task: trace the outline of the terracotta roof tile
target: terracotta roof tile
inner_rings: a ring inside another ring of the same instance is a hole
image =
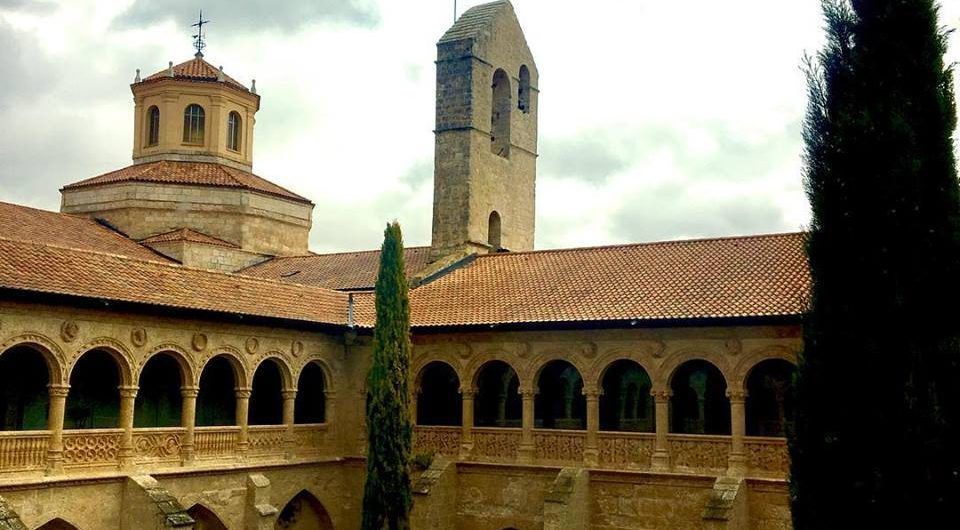
[[[701,319],[799,315],[804,311],[810,282],[804,246],[804,234],[796,233],[560,250],[495,254],[478,257],[475,261],[411,292],[411,321],[417,327],[558,322]]]
[[[248,189],[305,203],[312,204],[309,200],[252,173],[216,163],[177,161],[162,161],[138,164],[66,185],[62,189],[67,190],[90,186],[123,182],[141,182],[183,184]]]
[[[242,270],[241,274],[278,280],[286,282],[344,290],[373,289],[379,265],[380,250],[363,251],[275,258]],[[430,262],[430,247],[407,247],[405,251],[406,272],[408,279],[421,270]]]
[[[169,259],[111,229],[104,226],[92,219],[74,215],[36,209],[8,203],[0,202],[0,237],[42,244],[59,246],[128,256],[139,259],[170,262]]]
[[[61,294],[157,306],[266,317],[327,324],[345,325],[347,316],[347,295],[337,291],[196,269],[121,256],[0,238],[0,287],[35,292]]]
[[[185,62],[173,66],[174,79],[183,79],[207,82],[218,82],[220,74],[219,68],[215,67],[200,57],[196,57]],[[169,72],[169,68],[165,68],[145,78],[140,82],[144,83],[157,81],[170,78]],[[227,75],[223,73],[223,82],[229,85],[247,92],[250,92],[244,85]]]
[[[241,248],[233,243],[186,228],[181,228],[172,231],[152,236],[141,240],[140,243],[145,245],[160,243],[181,241],[233,248]]]

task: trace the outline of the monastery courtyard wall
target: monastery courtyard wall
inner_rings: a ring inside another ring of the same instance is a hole
[[[28,529],[58,518],[84,530],[191,526],[175,517],[189,510],[198,528],[222,528],[203,520],[209,511],[228,528],[273,528],[279,516],[289,528],[358,528],[363,478],[363,383],[370,355],[368,335],[249,322],[203,319],[183,314],[163,316],[114,307],[81,307],[4,300],[0,305],[0,378],[4,379],[0,439],[0,496]],[[415,472],[414,528],[517,529],[564,528],[789,528],[784,438],[750,434],[748,386],[757,365],[794,360],[801,341],[797,325],[744,327],[511,331],[414,334],[415,455],[428,469]],[[221,402],[209,397],[222,390],[202,376],[219,363],[232,370],[233,380]],[[105,370],[94,351],[115,367],[114,385],[98,394],[80,377],[91,373],[101,388]],[[687,373],[701,388],[687,403],[679,398],[678,374]],[[726,427],[714,434],[710,417],[725,408]],[[701,422],[681,417],[691,402],[700,408]],[[179,368],[165,382],[158,358]],[[181,399],[157,400],[157,384]],[[282,515],[312,513],[298,524]],[[31,370],[30,359],[47,369]]]

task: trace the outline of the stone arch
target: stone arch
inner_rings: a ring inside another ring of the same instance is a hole
[[[462,390],[477,392],[477,380],[482,368],[489,363],[496,361],[502,362],[506,364],[516,373],[519,383],[521,389],[525,389],[524,383],[526,380],[522,371],[517,369],[516,364],[510,361],[503,355],[483,355],[471,360],[463,372],[461,379]],[[468,381],[470,385],[464,386]]]
[[[654,384],[654,368],[645,362],[640,354],[617,349],[601,355],[593,361],[589,367],[589,371],[584,374],[585,385],[592,384],[602,393],[602,386],[603,380],[608,370],[616,363],[622,361],[630,361],[636,363],[647,373],[651,380]]]
[[[491,145],[491,152],[504,158],[510,158],[511,134],[512,91],[510,85],[510,76],[502,69],[497,69],[493,75],[491,89],[491,127],[490,131]]]
[[[73,370],[81,357],[93,350],[102,350],[109,354],[114,359],[117,364],[120,376],[120,381],[122,386],[135,386],[135,381],[133,371],[133,357],[126,346],[119,341],[108,337],[101,337],[86,343],[77,349],[71,360],[67,375],[67,381],[72,374]]]
[[[79,528],[71,523],[60,517],[56,517],[37,527],[37,530],[79,530]]]
[[[334,526],[331,516],[321,501],[307,489],[300,491],[289,500],[280,511],[275,526],[276,530],[333,530]]]
[[[0,345],[0,357],[7,351],[15,347],[21,346],[28,347],[33,349],[42,355],[48,367],[50,384],[57,385],[65,384],[66,379],[66,358],[62,350],[56,343],[43,335],[28,333],[19,335],[9,338]]]
[[[599,373],[599,418],[601,430],[616,431],[651,432],[655,431],[655,409],[652,396],[653,381],[649,371],[643,364],[635,359],[622,356],[603,365]]]
[[[507,361],[497,358],[492,359],[488,358],[485,362],[481,363],[473,374],[473,381],[470,388],[475,389],[474,404],[474,425],[480,427],[521,427],[522,403],[520,395],[522,387],[522,381],[519,374],[513,366]]]
[[[435,360],[425,364],[417,371],[413,389],[417,396],[416,405],[416,425],[439,425],[454,426],[462,424],[462,396],[460,390],[462,384],[455,368],[445,361]]]
[[[469,379],[465,379],[465,371],[463,365],[462,358],[451,352],[444,350],[431,350],[419,356],[411,363],[411,373],[416,374],[414,383],[419,385],[419,380],[416,379],[419,375],[424,367],[433,362],[442,362],[448,365],[453,369],[461,383],[460,392],[468,388]]]
[[[139,364],[136,376],[138,381],[141,376],[143,370],[154,356],[161,354],[166,354],[175,359],[180,367],[181,377],[181,385],[185,387],[195,386],[197,381],[198,376],[192,358],[185,349],[174,343],[165,343],[152,348]]]
[[[136,382],[132,378],[130,355],[122,345],[112,339],[100,338],[83,345],[73,359],[68,376],[70,388],[66,403],[64,426],[69,429],[120,428],[121,389],[135,387]]]
[[[295,376],[298,383],[295,387],[299,388],[299,381],[303,371],[310,365],[313,364],[319,367],[322,371],[324,388],[326,393],[335,392],[337,385],[337,381],[335,375],[335,371],[330,363],[326,359],[319,357],[312,357],[301,365]]]
[[[227,528],[218,514],[212,509],[201,503],[197,503],[190,507],[187,512],[195,521],[194,530],[227,530]]]
[[[663,361],[655,371],[650,372],[655,390],[662,389],[669,389],[672,378],[677,369],[685,363],[694,360],[701,360],[709,363],[718,369],[723,376],[728,388],[730,388],[731,377],[726,363],[721,354],[695,349],[688,349],[675,352],[666,356]]]
[[[583,374],[587,374],[588,367],[583,363],[582,356],[569,352],[561,350],[557,350],[544,353],[534,357],[527,367],[528,371],[521,380],[527,384],[521,387],[526,391],[536,392],[536,386],[542,371],[549,363],[556,361],[564,361],[570,363],[577,370],[580,375],[584,385],[584,391],[593,391],[597,388],[588,384],[588,380]]]
[[[49,429],[49,399],[54,369],[51,365],[51,360],[44,348],[31,342],[21,342],[4,349],[0,354],[0,431],[28,431]]]
[[[249,368],[247,363],[243,356],[238,351],[231,348],[222,347],[215,350],[197,366],[196,375],[196,383],[198,386],[202,375],[203,371],[214,358],[223,357],[229,361],[234,372],[235,384],[236,388],[249,388],[250,384],[250,377],[248,373]]]
[[[266,354],[252,367],[250,380],[252,385],[252,377],[261,366],[267,362],[274,362],[279,369],[283,386],[283,390],[296,390],[296,382],[293,378],[293,370],[281,352],[275,351],[271,351]]]
[[[196,426],[223,426],[236,424],[236,389],[247,389],[245,368],[241,360],[233,352],[225,351],[208,357],[199,369],[197,383],[198,393],[196,409]],[[227,374],[232,375],[232,384],[225,384],[224,380]],[[207,378],[208,370],[212,371]]]
[[[502,231],[502,222],[501,215],[495,210],[490,213],[488,220],[487,242],[493,249],[501,249]]]
[[[134,409],[134,428],[145,428],[176,427],[182,424],[183,405],[182,390],[193,385],[193,374],[189,362],[182,352],[174,348],[160,348],[152,350],[139,369],[137,384],[138,388]]]
[[[586,404],[584,394],[584,382],[582,369],[569,359],[555,358],[537,366],[533,379],[536,392],[534,410],[535,425],[539,428],[568,429],[586,429]]]
[[[329,421],[327,411],[329,388],[329,377],[323,363],[310,361],[304,364],[297,377],[297,389],[294,407],[294,424],[321,424]]]
[[[677,365],[671,370],[668,384],[671,391],[670,412],[670,432],[685,434],[730,434],[731,429],[729,400],[727,396],[728,382],[721,369],[711,361],[697,355]]]
[[[797,367],[791,360],[778,357],[768,357],[753,365],[745,378],[745,418],[746,435],[751,436],[766,436],[783,437],[792,429],[795,403],[795,379],[797,372]]]
[[[291,380],[290,372],[282,357],[275,353],[271,353],[266,356],[258,363],[251,379],[251,394],[249,404],[249,425],[283,425],[283,392],[287,390],[294,390]]]
[[[518,100],[517,107],[522,113],[530,113],[531,101],[530,95],[531,87],[530,71],[526,64],[520,66],[518,73]]]
[[[795,366],[797,365],[797,355],[787,347],[779,345],[774,345],[754,350],[744,355],[737,364],[733,371],[733,376],[728,382],[729,388],[746,391],[746,383],[751,371],[759,364],[764,361],[774,359],[780,359],[788,362]]]

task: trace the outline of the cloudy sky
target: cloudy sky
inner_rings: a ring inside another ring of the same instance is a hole
[[[129,89],[137,67],[146,75],[192,57],[190,34],[198,6],[209,19],[207,59],[241,82],[256,78],[263,105],[257,117],[254,171],[316,202],[311,245],[316,252],[377,247],[385,220],[400,219],[408,245],[429,244],[432,194],[435,42],[453,20],[453,0],[19,0],[0,1],[0,200],[57,210],[61,185],[130,164],[133,104]],[[800,181],[800,126],[806,100],[801,57],[817,50],[823,41],[818,0],[591,0],[513,0],[540,70],[540,153],[537,192],[537,248],[548,248],[689,237],[797,230],[809,217]],[[960,27],[960,0],[944,1],[942,23]],[[949,60],[960,61],[960,37],[954,35]],[[481,1],[459,0],[460,11]]]

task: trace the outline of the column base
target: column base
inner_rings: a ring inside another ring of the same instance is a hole
[[[471,440],[466,442],[463,442],[460,446],[458,456],[458,460],[468,460],[471,458],[474,448],[474,444]]]
[[[63,474],[63,459],[61,451],[50,451],[47,455],[47,464],[44,472],[46,476],[55,475]]]
[[[657,450],[652,454],[651,461],[651,468],[655,471],[670,471],[670,456],[668,451],[662,450]]]
[[[584,465],[591,467],[599,467],[599,448],[585,448],[583,455]]]
[[[533,463],[535,455],[535,446],[532,444],[520,444],[518,451],[518,463],[529,464]]]
[[[181,448],[181,466],[189,466],[194,462],[195,458],[195,452],[193,446],[185,447],[187,446]]]
[[[728,463],[727,476],[734,477],[743,477],[746,473],[748,465],[746,455],[742,454],[731,454],[728,458]]]

